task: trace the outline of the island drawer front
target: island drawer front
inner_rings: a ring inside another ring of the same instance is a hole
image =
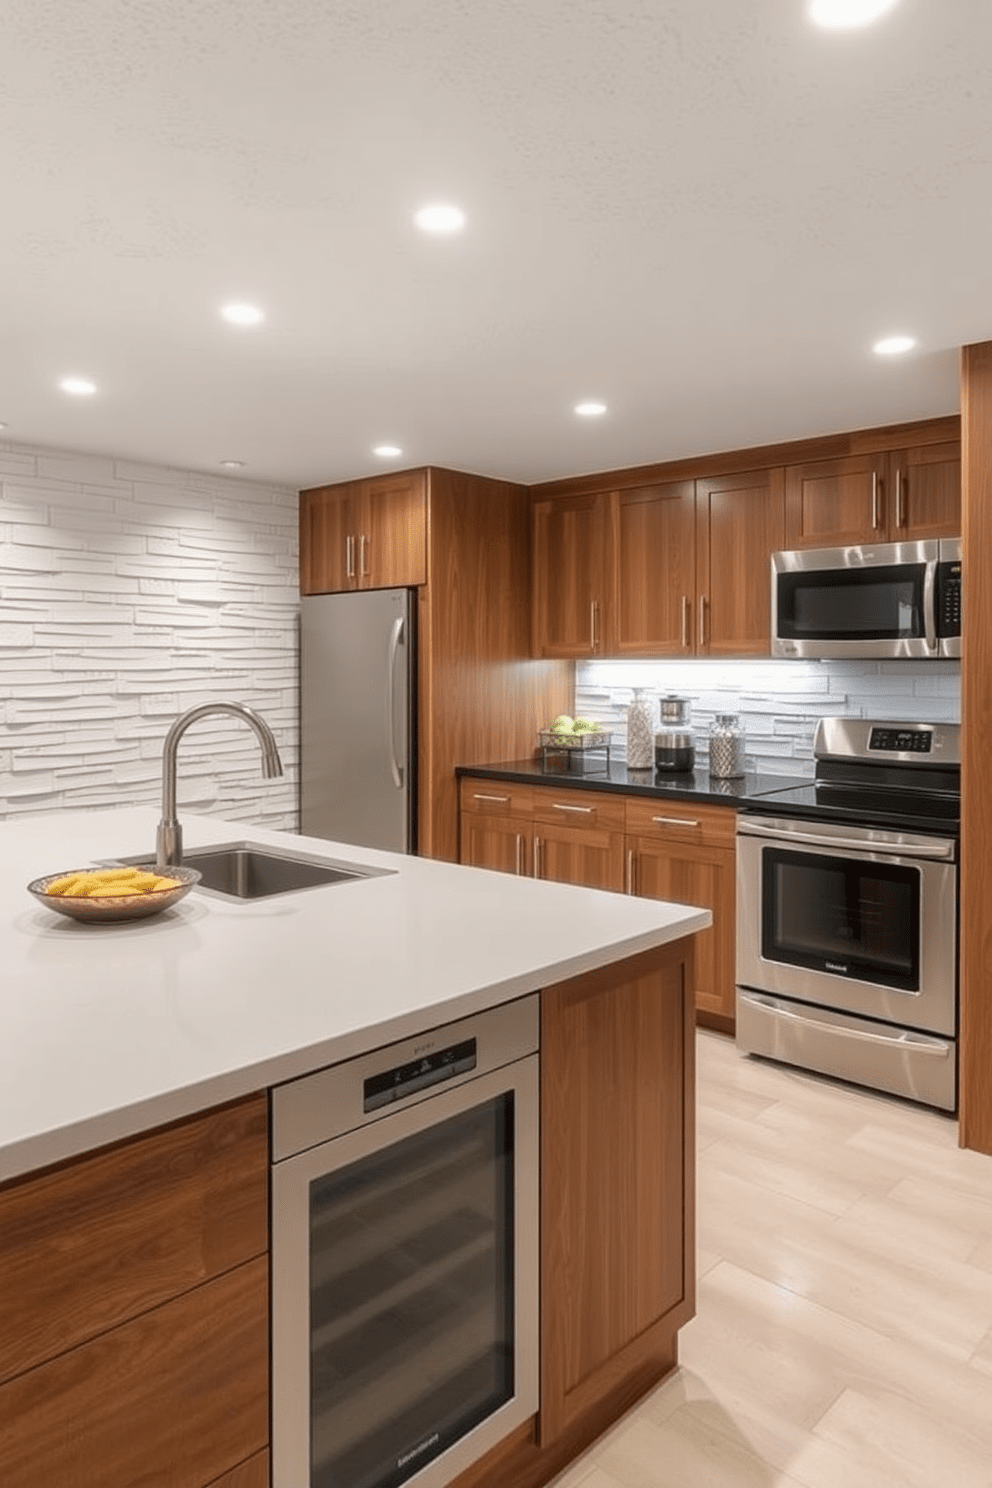
[[[667,837],[676,842],[684,844],[690,841],[711,846],[735,848],[736,812],[732,807],[712,806],[681,801],[649,800],[627,797],[626,802],[625,825],[627,834],[662,839]]]
[[[624,799],[622,795],[567,788],[558,790],[542,787],[534,791],[534,819],[541,822],[585,828],[596,827],[620,830],[624,829]]]
[[[460,783],[460,804],[463,811],[487,815],[510,816],[529,816],[533,809],[534,791],[529,787],[505,781],[463,777]]]
[[[14,1182],[0,1189],[0,1381],[6,1380],[236,1266],[268,1249],[268,1140],[266,1095],[260,1094]]]
[[[266,1448],[268,1440],[268,1259],[262,1256],[0,1386],[0,1480],[6,1488],[38,1488],[42,1485],[70,1485],[74,1488],[127,1488],[154,1483],[157,1488],[207,1488]]]

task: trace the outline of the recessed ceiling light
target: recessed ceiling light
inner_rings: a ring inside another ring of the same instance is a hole
[[[872,349],[877,355],[886,356],[902,354],[912,349],[916,344],[915,338],[907,335],[893,335],[879,340],[874,343]]]
[[[220,464],[223,468],[232,469],[239,469],[244,467],[245,463],[243,460],[229,459],[225,459],[220,462]]]
[[[836,29],[853,28],[868,24],[895,6],[898,0],[812,0],[809,13],[813,22],[825,28]]]
[[[73,376],[61,378],[59,385],[63,391],[75,396],[88,396],[96,393],[97,389],[96,384],[89,379]]]
[[[400,447],[390,444],[382,444],[374,447],[372,452],[377,456],[383,458],[395,458],[401,456],[403,452]]]
[[[245,303],[232,303],[223,307],[220,313],[231,324],[245,327],[258,325],[264,318],[264,314],[258,307]]]
[[[465,214],[458,208],[452,205],[434,204],[421,208],[415,215],[415,224],[423,230],[434,233],[450,233],[460,230],[465,224]]]
[[[607,410],[606,405],[600,401],[588,400],[576,404],[573,411],[578,415],[584,417],[596,417],[604,414]]]

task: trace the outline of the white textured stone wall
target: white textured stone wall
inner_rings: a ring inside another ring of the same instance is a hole
[[[635,687],[648,687],[656,697],[671,693],[689,697],[693,702],[692,722],[699,766],[706,764],[709,727],[717,712],[740,713],[745,732],[748,769],[808,777],[813,774],[813,734],[819,717],[841,715],[910,721],[960,721],[960,663],[956,661],[678,661],[599,661],[579,663],[576,669],[576,713],[616,725],[616,755],[622,759],[625,746],[625,712]]]
[[[292,830],[297,825],[298,702],[297,697],[298,568],[297,496],[295,491],[212,476],[0,442],[0,818],[42,811],[160,802],[162,741],[173,718],[192,705],[221,699],[242,701],[257,709],[276,733],[286,773],[282,780],[263,780],[257,742],[246,725],[224,717],[193,724],[179,748],[179,807]]]

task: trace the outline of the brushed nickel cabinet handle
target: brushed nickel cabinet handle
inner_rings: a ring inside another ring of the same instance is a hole
[[[635,855],[633,849],[628,849],[627,859],[626,893],[631,896],[634,892],[634,859]]]
[[[524,840],[522,834],[516,833],[516,875],[521,876],[523,872],[523,856]]]
[[[701,825],[699,820],[654,816],[650,819],[655,823],[666,825],[671,825],[690,828],[697,828]]]
[[[901,469],[897,468],[894,475],[895,487],[895,507],[896,511],[895,520],[897,529],[907,526],[903,481]]]
[[[872,530],[878,530],[879,524],[879,483],[877,473],[873,471],[872,476]]]
[[[368,538],[366,534],[361,534],[359,540],[359,577],[370,577],[370,570],[366,564],[366,553],[368,545]]]
[[[352,579],[355,577],[354,546],[354,536],[349,534],[346,538],[346,576]]]
[[[597,647],[597,636],[598,628],[597,624],[598,614],[598,601],[592,600],[590,606],[590,642],[591,650],[595,651]]]
[[[508,803],[510,799],[509,796],[501,795],[479,793],[475,792],[473,795],[473,800],[497,803]]]
[[[540,852],[541,842],[539,836],[535,835],[533,842],[533,876],[540,879],[541,873],[541,863]]]
[[[552,809],[558,810],[563,812],[587,814],[594,814],[595,808],[557,803],[552,803]]]
[[[701,648],[707,643],[706,626],[706,613],[708,604],[708,600],[706,596],[700,596],[699,603],[699,624],[698,641]]]
[[[682,596],[682,615],[681,642],[683,649],[688,649],[689,643],[689,623],[691,611],[691,603],[688,595]]]

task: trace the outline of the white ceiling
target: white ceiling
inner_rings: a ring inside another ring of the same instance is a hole
[[[225,457],[245,460],[243,476],[299,486],[381,470],[370,446],[387,439],[404,447],[399,465],[440,464],[527,481],[956,411],[958,346],[992,337],[992,7],[987,0],[905,0],[867,30],[830,34],[808,24],[806,0],[161,0],[4,0],[0,25],[0,414],[6,438],[214,471]],[[469,223],[458,238],[427,239],[410,225],[415,208],[437,199],[462,205]],[[261,329],[231,330],[217,314],[228,300],[250,300],[267,311]],[[878,335],[907,330],[919,348],[901,361],[879,361],[869,350]],[[56,385],[65,373],[93,377],[98,396],[71,400]],[[609,415],[583,422],[570,409],[581,397],[602,397]]]

